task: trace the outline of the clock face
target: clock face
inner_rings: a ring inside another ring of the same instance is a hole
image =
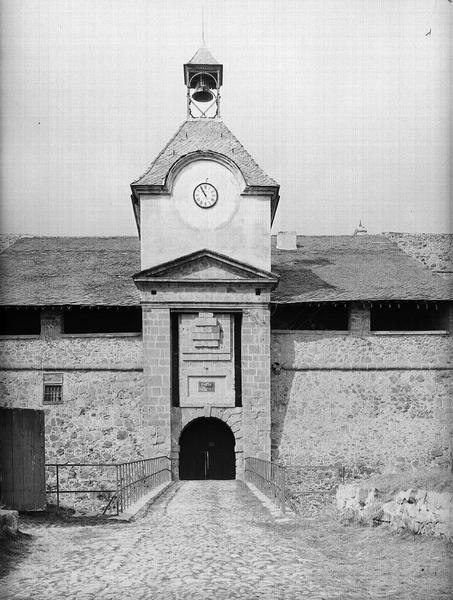
[[[212,184],[205,182],[206,183],[201,183],[196,186],[193,192],[193,197],[195,202],[199,207],[204,208],[209,208],[215,205],[218,199],[218,193],[216,188]]]

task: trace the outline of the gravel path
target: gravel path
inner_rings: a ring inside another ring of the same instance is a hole
[[[296,522],[277,521],[241,481],[190,481],[174,485],[157,501],[139,521],[127,524],[107,523],[95,525],[34,525],[26,522],[23,530],[33,535],[30,551],[0,583],[0,597],[9,599],[58,600],[62,599],[93,600],[208,599],[283,600],[396,598],[432,600],[452,597],[447,548],[443,542],[410,536],[402,537],[385,530],[341,525],[329,514]]]

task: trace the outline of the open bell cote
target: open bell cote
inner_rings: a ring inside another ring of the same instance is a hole
[[[187,88],[187,119],[194,119],[216,118],[220,117],[220,88],[222,84],[223,76],[223,65],[216,60],[205,46],[202,46],[188,62],[184,66],[184,81]]]

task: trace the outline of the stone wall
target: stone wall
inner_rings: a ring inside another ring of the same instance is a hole
[[[143,400],[142,345],[140,337],[99,337],[95,338],[65,337],[49,339],[38,337],[34,339],[4,339],[0,341],[0,387],[1,405],[7,407],[45,409],[46,462],[108,462],[134,459],[144,455],[143,422]],[[43,404],[43,375],[50,372],[61,372],[63,376],[63,403],[50,405]]]
[[[272,335],[272,363],[279,363],[272,376],[272,440],[273,456],[287,464],[333,463],[340,462],[354,472],[374,472],[386,468],[445,463],[450,459],[452,416],[453,378],[451,370],[453,358],[451,337],[447,335],[369,335],[307,334],[298,332],[274,333]]]
[[[109,335],[85,337],[85,336],[68,335],[52,338],[43,336],[29,337],[6,338],[0,339],[0,365],[2,369],[22,369],[42,371],[48,369],[56,370],[75,369],[82,370],[128,371],[141,370],[143,366],[142,336],[119,336]]]
[[[145,419],[143,424],[145,428],[147,440],[146,447],[148,456],[170,455],[171,447],[171,384],[170,361],[170,310],[165,307],[146,306],[143,310],[144,370],[144,381]]]
[[[243,410],[243,432],[245,456],[251,456],[267,460],[270,460],[270,438],[271,422],[270,399],[270,311],[264,307],[255,307],[244,310],[242,328],[242,388]]]
[[[0,235],[0,252],[2,252],[17,241],[19,239],[24,236],[16,234],[4,234]]]
[[[347,334],[330,332],[306,333],[298,332],[272,333],[270,362],[269,357],[269,314],[266,305],[244,307],[243,326],[243,407],[217,410],[208,414],[204,408],[184,411],[170,406],[169,308],[150,307],[145,316],[144,329],[148,342],[144,349],[141,336],[63,336],[59,334],[57,320],[50,315],[43,315],[43,332],[40,337],[0,339],[0,390],[2,406],[45,409],[46,419],[46,461],[51,462],[89,461],[94,462],[122,461],[176,451],[180,430],[191,419],[200,416],[217,416],[234,430],[239,455],[269,456],[269,440],[271,436],[273,456],[287,464],[327,464],[339,462],[355,472],[372,472],[395,466],[443,464],[448,460],[451,447],[453,342],[450,335],[401,334],[395,335],[362,335],[363,319],[357,314],[357,329]],[[43,376],[50,372],[63,374],[63,404],[43,405]],[[269,376],[271,380],[271,403],[268,394]],[[278,368],[270,369],[270,363],[280,363]]]
[[[390,232],[383,234],[397,244],[399,248],[432,270],[440,274],[448,272],[453,273],[453,234],[400,233]]]

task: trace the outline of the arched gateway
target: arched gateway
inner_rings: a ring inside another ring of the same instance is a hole
[[[182,432],[180,437],[179,472],[179,478],[183,480],[192,479],[235,479],[235,440],[233,432],[222,420],[214,418],[199,418],[188,424]]]

